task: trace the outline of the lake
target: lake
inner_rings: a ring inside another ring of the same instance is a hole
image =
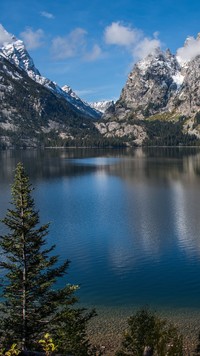
[[[183,309],[200,310],[200,304],[200,149],[179,147],[181,148],[146,148],[117,150],[73,149],[59,149],[8,151],[0,151],[0,217],[3,218],[11,200],[10,191],[16,163],[22,161],[34,187],[34,195],[36,206],[40,213],[41,223],[51,222],[50,231],[48,237],[48,244],[54,243],[61,260],[67,259],[71,261],[68,275],[59,284],[72,283],[81,285],[79,293],[81,303],[99,308],[130,308],[147,305],[157,309]],[[4,228],[1,224],[0,233],[4,233]]]

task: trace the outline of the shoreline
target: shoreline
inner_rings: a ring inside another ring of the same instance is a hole
[[[95,308],[98,315],[91,320],[88,329],[88,335],[90,340],[93,345],[100,347],[101,350],[104,350],[105,355],[114,356],[116,351],[119,349],[122,336],[127,327],[127,319],[139,309],[139,307],[112,307],[100,306]],[[183,336],[184,339],[185,355],[190,355],[195,349],[200,331],[200,309],[192,308],[166,308],[162,307],[156,308],[151,308],[157,315],[174,324]],[[90,310],[92,306],[85,306]]]

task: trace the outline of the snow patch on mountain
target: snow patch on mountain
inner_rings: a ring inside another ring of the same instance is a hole
[[[63,89],[54,82],[42,76],[39,71],[35,66],[33,60],[30,56],[24,45],[23,41],[17,39],[12,35],[5,30],[1,24],[0,26],[0,55],[7,59],[13,64],[22,70],[26,72],[31,79],[50,90],[57,95],[62,97],[75,107],[78,112],[85,116],[93,119],[97,119],[101,117],[101,113],[94,109],[89,105],[83,101],[66,85]]]
[[[152,53],[147,56],[143,59],[137,62],[137,69],[138,67],[142,75],[146,75],[145,74],[148,69],[152,64],[154,62],[155,64],[158,63],[160,56],[161,53],[162,55],[162,50],[161,52],[160,48],[157,48],[154,53]]]
[[[114,101],[109,100],[105,101],[107,100],[103,101],[101,101],[89,103],[89,104],[92,108],[97,110],[102,113],[105,113],[106,110],[112,106],[114,106]]]
[[[101,117],[101,113],[98,109],[94,108],[93,108],[87,103],[78,97],[76,93],[72,90],[70,86],[66,85],[65,84],[62,88],[62,92],[65,94],[62,94],[69,102],[81,111],[87,111],[89,115],[95,119],[97,119]]]
[[[177,89],[179,89],[179,88],[182,84],[184,80],[184,75],[182,74],[180,73],[182,72],[178,72],[174,75],[172,75],[173,80],[176,84],[177,85]]]

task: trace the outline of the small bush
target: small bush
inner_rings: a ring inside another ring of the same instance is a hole
[[[154,313],[147,309],[141,309],[128,319],[129,328],[124,334],[121,346],[121,350],[116,353],[116,356],[133,356],[131,355],[140,356],[148,355],[163,356],[183,356],[183,342],[182,337],[174,326],[170,324],[165,320],[158,317]]]

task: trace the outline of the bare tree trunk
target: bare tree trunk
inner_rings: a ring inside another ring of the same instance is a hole
[[[26,350],[26,281],[27,277],[26,252],[26,247],[25,234],[23,231],[22,235],[23,251],[23,267],[22,286],[22,350]],[[22,224],[24,227],[24,207],[23,196],[21,193],[21,204],[22,208],[21,209],[21,214]]]
[[[25,251],[23,251],[24,268],[23,269],[23,285],[22,290],[23,288],[22,295],[22,350],[25,350],[26,348],[26,260]]]

